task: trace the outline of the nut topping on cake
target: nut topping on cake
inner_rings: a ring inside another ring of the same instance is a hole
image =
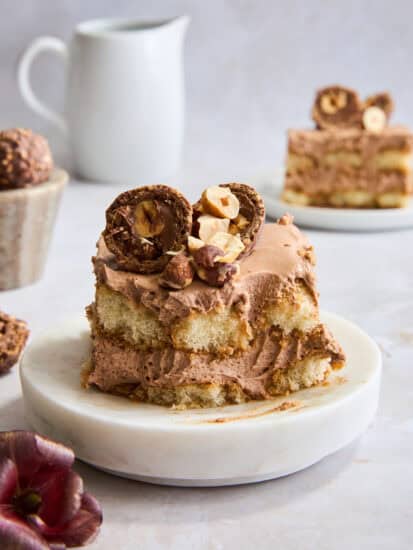
[[[209,285],[219,287],[223,286],[226,283],[238,276],[240,272],[239,264],[231,262],[234,260],[229,260],[225,261],[224,258],[229,255],[221,248],[212,244],[208,244],[194,252],[193,257],[198,277]]]
[[[374,106],[366,108],[363,114],[362,120],[364,128],[370,132],[379,133],[385,128],[387,119],[384,111],[381,108]]]
[[[235,219],[231,221],[229,228],[229,232],[234,235],[239,234],[242,230],[246,229],[249,223],[247,219],[243,216],[240,213]]]
[[[193,255],[194,253],[205,245],[204,241],[200,239],[193,236],[189,236],[187,244],[189,253]]]
[[[215,234],[210,240],[209,238],[208,244],[212,245],[219,248],[223,250],[223,254],[217,261],[224,263],[231,263],[238,259],[241,253],[245,248],[243,243],[238,235],[233,235],[226,233],[221,232]]]
[[[351,89],[339,86],[331,86],[318,90],[312,112],[312,117],[318,128],[323,129],[345,128],[354,127],[360,127],[362,108],[362,104],[357,93]]]
[[[162,185],[155,185],[142,187],[122,193],[115,200],[106,211],[106,227],[103,233],[104,240],[109,250],[114,254],[119,268],[142,274],[157,273],[162,271],[170,259],[170,252],[179,251],[186,245],[188,237],[191,231],[192,219],[192,207],[182,194],[172,188]]]
[[[238,235],[244,246],[244,249],[238,258],[245,257],[252,252],[265,220],[265,208],[262,199],[255,189],[245,184],[237,183],[230,183],[228,184],[222,184],[221,187],[228,189],[236,196],[239,201],[240,206],[239,213],[236,218],[231,221],[229,233]]]
[[[199,278],[211,286],[220,287],[224,286],[224,284],[238,277],[240,272],[240,268],[239,264],[223,263],[216,263],[213,268],[208,269],[200,268],[197,271]]]
[[[203,210],[208,213],[219,218],[235,219],[238,216],[240,205],[239,201],[235,194],[232,193],[230,189],[219,186],[213,186],[206,189],[202,194],[201,203]]]
[[[161,216],[161,210],[159,201],[147,200],[137,204],[135,211],[135,222],[134,226],[135,232],[138,236],[145,238],[153,237],[159,235],[165,227],[165,223]]]
[[[229,267],[234,262],[250,254],[252,251],[264,222],[265,216],[265,210],[263,202],[259,194],[251,187],[245,184],[230,183],[209,187],[202,195],[201,200],[194,205],[193,234],[188,240],[188,250],[192,254],[197,265],[197,274],[204,281],[214,286],[221,286],[236,275],[239,271],[239,267]],[[202,247],[201,242],[205,245],[212,245],[212,249],[221,249],[221,254],[214,258],[214,266],[207,267],[195,259],[197,254],[205,254],[205,250],[209,250],[209,246]],[[213,273],[208,272],[212,269]]]
[[[162,185],[142,187],[120,194],[106,212],[106,227],[102,235],[107,247],[115,257],[118,268],[142,274],[160,273],[159,284],[164,287],[175,290],[184,288],[191,283],[195,274],[212,286],[221,286],[239,274],[239,267],[232,264],[252,251],[265,218],[264,206],[261,198],[255,190],[247,185],[232,183],[208,188],[193,209],[179,192]]]
[[[224,259],[227,255],[229,258],[229,253],[226,254],[222,248],[211,244],[207,244],[195,252],[194,253],[193,257],[197,274],[200,279],[210,285],[219,287],[230,281],[238,276],[240,272],[239,264],[233,263],[233,260],[226,260]]]
[[[0,312],[0,374],[2,374],[9,370],[18,360],[25,346],[29,333],[26,323],[2,312]]]
[[[164,287],[175,290],[183,289],[191,284],[193,280],[195,272],[190,259],[182,253],[172,257],[159,278],[159,284]]]
[[[338,90],[337,93],[328,93],[322,95],[320,101],[320,105],[323,112],[330,115],[335,114],[340,110],[347,106],[347,100],[345,92],[342,90]]]
[[[385,113],[386,117],[386,121],[388,121],[394,109],[394,105],[393,100],[390,94],[386,92],[382,92],[368,97],[367,98],[364,103],[364,108],[366,109],[373,106],[381,109]]]
[[[216,246],[212,245],[204,245],[203,247],[194,252],[193,257],[195,262],[197,266],[201,268],[208,269],[214,267],[219,258],[223,257],[224,251],[220,248]]]
[[[227,282],[237,277],[240,272],[239,264],[233,263],[222,263],[220,260],[224,257],[225,251],[216,246],[210,245],[205,245],[205,246],[196,251],[193,256],[198,277],[210,286],[221,287]]]
[[[0,191],[5,190],[28,187],[40,184],[48,180],[53,167],[53,161],[49,146],[45,138],[32,132],[31,130],[18,128],[2,131],[0,133]]]
[[[289,225],[293,224],[294,220],[294,217],[288,213],[287,213],[277,220],[277,223],[280,225]]]
[[[200,239],[206,243],[217,233],[222,232],[226,233],[229,229],[230,220],[222,218],[217,218],[211,215],[202,215],[197,219],[198,227],[198,235]]]

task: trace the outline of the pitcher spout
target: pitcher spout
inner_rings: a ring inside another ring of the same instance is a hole
[[[168,22],[168,27],[172,28],[183,37],[185,34],[189,25],[191,18],[189,15],[181,15],[183,16],[178,16],[170,20],[169,24]]]

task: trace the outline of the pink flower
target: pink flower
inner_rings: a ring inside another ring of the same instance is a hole
[[[17,548],[26,550],[60,550],[68,547],[83,546],[93,541],[97,534],[102,520],[101,507],[94,497],[83,491],[83,480],[72,469],[75,457],[73,451],[66,447],[33,433],[24,431],[0,432],[0,549],[5,550],[13,550]]]

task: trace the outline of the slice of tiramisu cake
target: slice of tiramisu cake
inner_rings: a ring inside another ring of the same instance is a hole
[[[96,282],[96,300],[87,309],[92,331],[92,356],[82,378],[86,387],[93,386],[103,391],[126,396],[132,399],[181,408],[218,406],[252,400],[265,399],[322,383],[332,369],[341,368],[345,362],[343,352],[326,327],[320,322],[314,274],[314,256],[312,247],[287,214],[276,223],[264,224],[264,205],[256,191],[247,185],[232,183],[208,188],[193,208],[177,190],[161,185],[138,188],[121,194],[106,211],[106,226],[98,243],[97,255],[93,259]]]
[[[413,133],[405,127],[388,124],[393,108],[393,101],[388,93],[375,94],[362,101],[356,91],[340,86],[332,86],[318,90],[312,111],[316,129],[290,130],[288,134],[288,149],[283,196],[285,202],[305,206],[319,206],[359,208],[398,208],[407,206],[413,191],[411,168]]]

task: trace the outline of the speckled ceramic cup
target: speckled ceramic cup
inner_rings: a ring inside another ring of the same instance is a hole
[[[68,180],[68,175],[65,171],[56,169],[52,173],[48,181],[36,186],[20,189],[0,191],[0,290],[7,290],[22,287],[36,282],[42,276],[57,212],[63,190]]]

